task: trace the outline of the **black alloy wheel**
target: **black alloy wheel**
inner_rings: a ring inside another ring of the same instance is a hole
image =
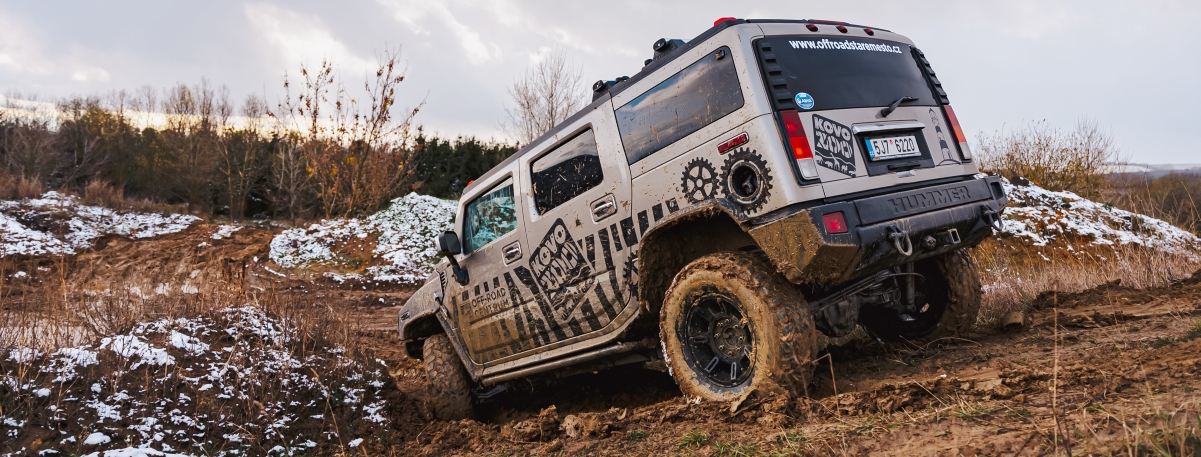
[[[699,297],[686,309],[686,317],[681,322],[680,334],[686,338],[685,351],[686,362],[698,373],[702,374],[711,382],[722,387],[734,387],[744,384],[752,375],[755,367],[753,362],[754,344],[752,323],[747,318],[735,299],[714,291]]]

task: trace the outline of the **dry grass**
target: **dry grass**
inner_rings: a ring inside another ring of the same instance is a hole
[[[14,200],[38,197],[43,191],[44,185],[38,178],[28,178],[12,174],[5,173],[0,169],[0,199],[9,200]]]
[[[1091,246],[1069,251],[1056,247],[1023,245],[991,238],[974,248],[973,252],[985,289],[981,311],[981,323],[987,326],[1010,312],[1024,310],[1040,293],[1048,291],[1077,292],[1120,279],[1122,285],[1137,288],[1161,286],[1187,277],[1201,266],[1201,258],[1195,253],[1170,253],[1135,245],[1119,246]]]

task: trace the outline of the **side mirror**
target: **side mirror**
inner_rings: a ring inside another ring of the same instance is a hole
[[[440,254],[450,257],[456,254],[460,254],[462,250],[461,245],[456,232],[452,231],[446,231],[438,236],[438,249]]]
[[[451,264],[456,281],[463,285],[469,281],[468,272],[460,266],[455,256],[463,251],[457,234],[453,231],[446,231],[438,236],[438,250],[440,254],[445,256]]]

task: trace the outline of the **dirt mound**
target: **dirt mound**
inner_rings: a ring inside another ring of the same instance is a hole
[[[68,455],[127,446],[204,455],[328,454],[358,447],[373,454],[387,448],[387,442],[410,435],[415,413],[388,377],[383,362],[367,367],[344,355],[345,349],[311,337],[252,307],[226,309],[191,319],[166,319],[138,325],[127,332],[104,338],[98,344],[62,349],[46,355],[32,349],[11,351],[0,363],[0,397],[6,398],[0,421],[6,452],[33,454],[49,448]]]
[[[862,340],[830,348],[827,358],[820,359],[810,398],[789,402],[774,397],[751,398],[739,405],[696,403],[680,396],[665,373],[635,367],[581,376],[535,390],[506,393],[481,407],[481,422],[434,422],[405,449],[421,455],[527,454],[532,455],[864,455],[1041,455],[1062,452],[1190,455],[1201,450],[1201,377],[1201,282],[1195,277],[1163,288],[1138,290],[1111,284],[1077,294],[1058,294],[1059,316],[1041,302],[1020,329],[962,340],[948,339],[924,346],[888,345]],[[414,361],[409,369],[393,372],[403,384],[420,386],[421,366]]]

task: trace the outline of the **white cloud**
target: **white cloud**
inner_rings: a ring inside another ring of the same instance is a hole
[[[257,31],[266,37],[267,42],[274,46],[284,60],[291,64],[300,63],[314,63],[322,59],[328,59],[340,68],[355,74],[373,72],[377,67],[376,62],[361,57],[352,51],[332,34],[317,15],[306,15],[267,4],[245,4],[243,13]]]
[[[70,75],[71,79],[81,82],[97,81],[104,82],[109,81],[109,73],[102,68],[88,64],[69,54],[52,59],[47,57],[41,45],[40,33],[25,26],[27,22],[0,11],[0,69],[15,73],[46,77],[65,76]]]
[[[457,19],[455,15],[451,13],[445,2],[438,0],[379,0],[380,4],[392,10],[394,18],[410,27],[413,32],[427,35],[431,33],[425,26],[424,21],[427,17],[431,17],[441,22],[459,42],[469,62],[474,65],[479,65],[495,59],[503,57],[499,47],[493,43],[485,43],[478,32]]]

